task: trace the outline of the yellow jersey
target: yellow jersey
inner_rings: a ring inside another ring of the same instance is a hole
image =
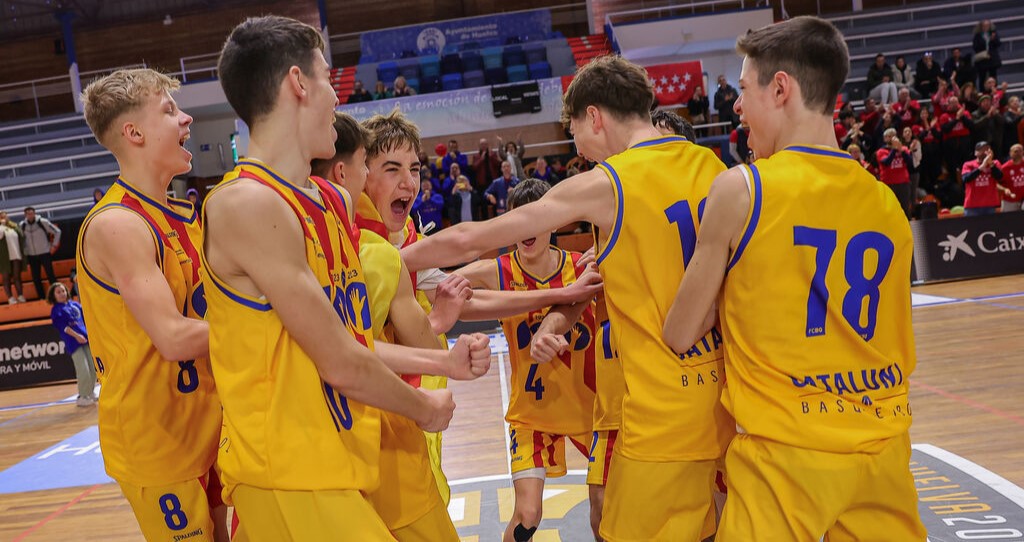
[[[603,293],[600,293],[594,303],[596,330],[596,396],[594,404],[594,431],[616,430],[620,428],[622,416],[622,402],[625,392],[623,373],[617,349],[613,343],[607,307]]]
[[[550,308],[546,308],[500,320],[503,331],[508,340],[509,354],[512,375],[510,401],[506,418],[509,423],[519,423],[535,431],[563,435],[576,435],[593,431],[593,414],[596,385],[595,352],[595,327],[593,309],[589,306],[566,335],[570,350],[547,363],[535,363],[530,355],[530,344],[533,336]],[[577,280],[576,264],[581,255],[551,247],[561,259],[555,270],[547,277],[536,277],[523,267],[517,251],[497,257],[497,270],[500,289],[507,291],[521,291],[566,287]]]
[[[692,144],[681,136],[667,136],[643,141],[597,165],[607,174],[615,194],[616,204],[613,227],[597,255],[611,325],[612,345],[617,345],[626,388],[622,404],[622,424],[619,435],[619,453],[630,459],[649,462],[708,460],[720,458],[735,430],[734,423],[719,401],[725,379],[721,333],[714,328],[688,351],[677,355],[661,338],[663,325],[696,242],[698,219],[713,179],[726,168],[710,149]]]
[[[201,319],[207,310],[204,288],[200,275],[200,223],[196,211],[189,201],[170,199],[166,206],[146,196],[124,179],[118,179],[86,217],[78,237],[77,262],[82,305],[103,392],[98,408],[100,441],[107,473],[114,479],[141,486],[162,485],[197,478],[209,471],[215,459],[221,423],[220,404],[208,359],[168,360],[162,357],[149,337],[134,318],[115,286],[95,276],[82,246],[85,233],[95,216],[111,209],[124,209],[139,215],[150,227],[157,253],[157,262],[171,290],[178,310],[187,317]]]
[[[210,324],[211,359],[224,407],[225,431],[218,458],[228,497],[238,484],[268,489],[316,491],[334,489],[372,490],[377,486],[381,428],[380,411],[347,398],[321,379],[314,363],[285,328],[273,307],[264,298],[253,298],[230,287],[207,266],[203,266],[209,283],[207,320]],[[313,178],[314,189],[299,188],[260,162],[244,159],[211,194],[244,178],[255,181],[275,191],[291,208],[304,233],[305,252],[309,266],[335,310],[339,321],[355,339],[368,348],[373,349],[372,324],[367,291],[343,196],[327,182]]]
[[[916,364],[911,314],[910,269],[913,244],[909,225],[891,189],[880,183],[846,153],[831,148],[793,146],[741,170],[750,185],[751,209],[740,241],[729,263],[720,309],[730,374],[725,403],[744,432],[786,444],[829,452],[875,452],[884,447],[886,440],[907,431],[912,419],[907,399],[908,379]]]

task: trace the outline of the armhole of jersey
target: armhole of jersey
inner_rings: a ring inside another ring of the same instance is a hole
[[[507,254],[495,258],[497,278],[498,280],[498,290],[503,291],[506,289],[505,274],[503,263],[503,257],[511,261],[511,259]]]
[[[135,214],[148,225],[157,253],[157,264],[162,273],[164,269],[164,262],[165,248],[154,225],[145,217],[129,206],[119,203],[111,203],[99,208],[94,212],[89,215],[82,225],[77,250],[81,260],[81,264],[86,274],[91,280],[104,289],[116,295],[120,295],[119,290],[112,285],[100,278],[91,270],[87,260],[84,248],[84,240],[88,227],[93,219],[103,212],[115,208],[120,208]]]
[[[746,221],[744,227],[744,233],[727,267],[726,272],[732,269],[739,261],[757,226],[760,217],[762,198],[762,190],[759,171],[755,165],[752,164],[748,165],[741,165],[740,170],[743,175],[746,182],[751,201],[751,207]]]
[[[253,298],[234,289],[219,279],[207,261],[205,244],[208,224],[206,213],[208,206],[203,204],[201,221],[204,226],[202,232],[202,248],[199,252],[203,270],[217,289],[234,302],[257,311],[264,312],[272,309],[271,304],[265,300]],[[207,201],[219,190],[237,181],[238,176],[227,181],[223,181],[207,194]]]
[[[597,167],[603,170],[606,174],[611,182],[616,201],[615,221],[606,244],[598,253],[596,261],[599,266],[609,254],[614,247],[620,232],[623,218],[623,206],[624,206],[621,182],[616,171],[611,165],[606,162],[601,162]]]

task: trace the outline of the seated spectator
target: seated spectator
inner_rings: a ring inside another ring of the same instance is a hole
[[[980,96],[973,82],[967,82],[961,87],[960,100],[961,105],[967,109],[967,111],[973,114],[978,108]]]
[[[929,51],[924,53],[922,57],[918,62],[916,66],[915,80],[914,87],[922,98],[926,98],[932,96],[938,88],[938,81],[942,74],[940,67],[934,60],[933,53]]]
[[[903,55],[897,57],[892,68],[893,77],[893,81],[896,85],[898,90],[907,89],[913,89],[915,81],[915,74],[905,60]]]
[[[875,62],[869,67],[867,74],[867,86],[870,96],[876,99],[884,106],[896,101],[898,89],[893,81],[894,80],[892,69],[886,62],[884,54],[878,53],[875,58]]]
[[[901,126],[908,126],[916,123],[920,113],[921,107],[918,101],[911,99],[909,88],[903,88],[899,91],[897,103],[892,104],[891,111],[899,120]]]
[[[553,168],[549,166],[545,158],[542,156],[537,158],[536,163],[536,167],[532,177],[548,182],[549,184],[553,186],[562,180],[561,179]]]
[[[979,100],[978,108],[972,113],[972,119],[974,123],[973,136],[974,140],[988,141],[994,153],[1002,153],[1003,137],[1005,130],[1005,118],[993,104],[991,97],[983,94]]]
[[[388,89],[382,81],[378,80],[376,83],[374,92],[372,94],[372,100],[380,100],[394,97],[390,89]]]
[[[415,89],[409,86],[404,76],[399,75],[395,80],[393,86],[393,97],[399,97],[412,96],[417,94]]]
[[[494,206],[498,215],[503,214],[507,209],[507,203],[508,191],[513,187],[519,183],[519,179],[512,174],[512,167],[510,162],[506,160],[501,163],[501,176],[493,180],[489,187],[485,191],[485,197],[490,204]]]
[[[1020,211],[1022,207],[1022,200],[1024,200],[1024,146],[1018,143],[1011,146],[1009,154],[1010,159],[1002,165],[1001,169],[1003,174],[1003,185],[1010,190],[1008,192],[1004,191],[1002,196],[1001,209],[1002,212],[1014,211]]]
[[[687,108],[690,118],[691,123],[695,125],[707,124],[709,120],[709,100],[703,91],[702,86],[697,86],[694,91],[693,95],[687,104]]]
[[[659,132],[663,135],[679,135],[684,137],[688,140],[695,143],[697,136],[691,123],[674,112],[666,110],[657,110],[652,113],[652,123]]]
[[[374,99],[372,95],[364,88],[362,81],[358,80],[355,80],[353,86],[353,91],[349,98],[347,103],[357,103],[370,101]]]
[[[967,57],[962,56],[960,48],[954,47],[951,51],[951,55],[944,64],[943,71],[944,77],[951,82],[955,82],[957,86],[963,86],[966,82],[975,80],[975,71],[971,63],[971,59]]]
[[[1001,66],[1001,59],[999,51],[1001,43],[996,31],[995,25],[989,20],[982,20],[975,26],[972,47],[974,51],[973,64],[976,69],[979,87],[983,87],[985,79],[997,76],[997,71]]]
[[[525,146],[522,140],[521,133],[517,133],[515,141],[504,142],[501,136],[496,136],[498,144],[498,153],[500,160],[507,161],[512,165],[512,172],[515,177],[524,180],[526,176],[522,161],[525,151]]]
[[[976,216],[994,214],[1000,206],[1001,194],[1010,195],[1013,191],[999,183],[1004,178],[1000,163],[995,159],[991,148],[987,142],[981,141],[975,145],[975,159],[964,163],[962,170],[962,176],[965,189],[965,197],[964,202],[965,216]]]
[[[938,87],[936,91],[931,97],[932,104],[935,110],[936,114],[946,111],[950,98],[956,97],[959,98],[960,92],[960,88],[954,79],[950,85],[950,80],[941,77],[938,81]]]
[[[414,202],[412,208],[412,213],[417,215],[417,228],[419,232],[426,235],[439,230],[443,227],[442,220],[442,212],[444,208],[444,198],[441,194],[434,191],[432,183],[428,180],[421,181],[421,191]]]

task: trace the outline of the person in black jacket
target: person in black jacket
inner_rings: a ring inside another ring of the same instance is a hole
[[[982,20],[975,26],[972,47],[974,51],[973,63],[977,72],[978,88],[984,88],[984,81],[989,77],[996,77],[998,68],[1002,65],[999,50],[1001,44],[994,24],[989,20]]]
[[[924,56],[917,62],[914,87],[918,92],[922,98],[930,98],[936,91],[938,87],[938,80],[941,76],[942,72],[938,64],[934,61],[932,52],[924,52]]]
[[[945,79],[955,81],[958,86],[962,86],[967,82],[973,81],[975,77],[975,71],[971,63],[971,59],[962,55],[959,47],[954,47],[951,51],[951,56],[945,62],[943,68],[943,74]]]

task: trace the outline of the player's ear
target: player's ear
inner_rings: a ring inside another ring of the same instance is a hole
[[[300,99],[306,95],[306,89],[307,79],[298,66],[291,66],[283,82],[284,90],[286,89]]]
[[[771,84],[775,100],[778,105],[782,105],[792,95],[796,82],[787,72],[779,71],[774,74]]]
[[[131,143],[138,144],[144,143],[145,137],[138,125],[132,121],[124,121],[121,126],[120,135],[125,139]]]
[[[603,123],[604,119],[601,110],[595,106],[591,105],[587,106],[585,114],[590,119],[593,130],[595,133],[603,128]]]
[[[345,185],[345,166],[343,160],[338,160],[331,168],[329,174],[331,176],[331,180],[343,186]]]

